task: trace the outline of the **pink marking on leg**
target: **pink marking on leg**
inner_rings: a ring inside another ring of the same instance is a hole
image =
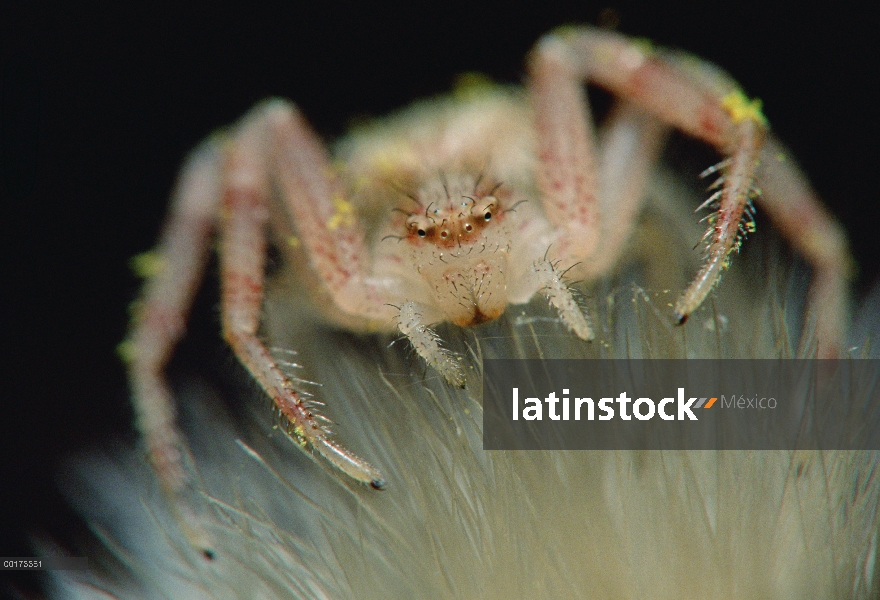
[[[599,217],[596,193],[597,181],[595,149],[593,143],[594,132],[589,109],[577,70],[571,63],[571,58],[565,49],[549,38],[537,46],[529,63],[530,80],[529,85],[535,112],[535,126],[538,136],[538,154],[540,158],[538,180],[546,215],[552,224],[571,235],[571,243],[576,241],[583,256],[591,254],[598,238]],[[553,250],[558,252],[563,244]]]
[[[245,189],[227,189],[223,195],[222,201],[222,205],[225,210],[236,211],[249,211],[264,206],[265,202],[260,191],[250,188]]]

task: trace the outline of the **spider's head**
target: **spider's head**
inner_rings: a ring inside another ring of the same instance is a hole
[[[396,226],[405,230],[405,238],[412,252],[402,255],[418,278],[427,282],[426,296],[421,302],[435,309],[448,320],[460,326],[476,325],[496,318],[502,314],[507,305],[508,259],[512,241],[506,206],[510,196],[497,185],[480,185],[481,177],[450,175],[430,182],[411,197],[418,205],[415,211],[406,213],[405,221],[397,221]]]

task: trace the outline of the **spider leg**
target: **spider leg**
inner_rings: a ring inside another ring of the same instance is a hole
[[[749,102],[732,81],[687,58],[664,58],[645,46],[617,34],[588,28],[568,28],[542,38],[533,53],[530,69],[542,167],[540,181],[550,222],[566,229],[576,228],[584,238],[577,250],[584,256],[592,256],[599,237],[599,210],[596,196],[597,162],[588,147],[592,132],[588,114],[581,107],[586,105],[583,82],[596,84],[644,110],[666,124],[675,127],[712,145],[728,158],[719,209],[713,221],[707,261],[675,307],[676,317],[681,323],[700,305],[718,281],[740,239],[739,227],[753,188],[753,182],[767,128],[765,120],[755,102]]]
[[[207,534],[198,527],[190,471],[186,465],[188,451],[176,424],[173,398],[163,374],[164,367],[185,329],[186,318],[206,265],[216,213],[220,165],[218,143],[209,139],[187,159],[172,199],[169,214],[156,249],[137,258],[146,279],[140,298],[134,305],[132,325],[128,338],[119,348],[128,370],[136,425],[146,445],[148,457],[165,492],[174,499],[173,505],[193,545],[207,557],[214,555]]]
[[[529,62],[529,88],[535,114],[535,124],[538,136],[538,152],[539,160],[538,179],[544,211],[549,221],[563,233],[554,246],[554,256],[566,257],[575,256],[587,257],[593,254],[599,242],[598,170],[593,122],[582,81],[569,60],[555,60],[539,45]]]
[[[281,371],[265,345],[257,337],[265,278],[267,206],[269,191],[269,169],[272,146],[267,131],[271,122],[264,108],[257,108],[244,119],[228,140],[210,139],[189,157],[173,196],[169,216],[156,250],[137,260],[147,279],[139,301],[134,304],[134,318],[128,339],[119,347],[128,368],[137,427],[146,443],[149,459],[165,492],[169,494],[192,544],[209,557],[213,555],[208,536],[199,526],[186,445],[176,424],[173,399],[162,371],[185,328],[186,317],[207,262],[211,237],[219,214],[223,326],[225,338],[291,425],[292,432],[303,446],[310,445],[329,461],[351,477],[379,488],[385,485],[377,469],[330,440],[322,424]]]
[[[819,200],[805,176],[780,142],[770,135],[761,157],[760,187],[762,192],[759,200],[778,230],[807,261],[814,271],[809,292],[805,332],[812,332],[812,336],[802,335],[799,351],[800,356],[837,357],[848,327],[849,315],[848,297],[849,283],[855,272],[854,261],[850,255],[845,231]]]
[[[661,122],[633,104],[623,101],[617,103],[599,134],[600,232],[600,242],[593,255],[583,262],[582,272],[587,277],[597,277],[606,273],[617,263],[631,236],[645,197],[645,189],[660,154],[669,128]]]
[[[342,185],[332,167],[323,144],[312,131],[295,106],[283,100],[271,100],[262,106],[273,135],[275,176],[280,188],[282,201],[293,220],[312,267],[329,295],[332,306],[323,307],[328,315],[345,324],[369,331],[386,329],[397,312],[388,305],[387,281],[370,276],[372,267],[369,250],[362,227],[357,218],[354,207],[348,200]]]
[[[290,422],[292,434],[301,445],[312,447],[344,473],[376,488],[384,488],[384,481],[379,472],[365,461],[331,441],[323,423],[295,390],[289,378],[283,374],[268,348],[257,336],[262,308],[267,250],[268,207],[271,157],[273,152],[274,104],[270,103],[258,107],[245,117],[233,142],[229,144],[225,157],[223,189],[221,195],[220,250],[223,335],[238,357],[271,398],[282,415]]]

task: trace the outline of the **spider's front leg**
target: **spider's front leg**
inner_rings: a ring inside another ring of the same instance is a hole
[[[457,357],[441,345],[440,340],[424,319],[425,313],[432,311],[416,302],[406,302],[399,306],[390,305],[388,298],[406,297],[406,290],[397,289],[386,279],[371,277],[370,254],[353,207],[346,199],[341,186],[331,168],[324,148],[294,108],[280,101],[273,101],[268,106],[278,138],[277,175],[282,191],[282,198],[296,223],[297,232],[307,252],[311,265],[333,302],[332,316],[352,319],[364,330],[379,330],[396,319],[398,329],[405,335],[419,355],[451,384],[457,387],[464,387],[466,376]]]
[[[755,189],[754,183],[766,142],[768,127],[758,101],[749,101],[734,82],[699,60],[679,55],[664,56],[618,34],[587,28],[569,28],[547,36],[538,43],[531,60],[531,90],[534,98],[542,167],[540,180],[547,217],[563,231],[563,251],[587,257],[601,269],[611,265],[620,245],[608,242],[629,232],[620,216],[638,204],[647,175],[662,141],[662,127],[652,121],[656,119],[710,144],[726,157],[721,166],[720,191],[707,203],[717,207],[709,222],[707,260],[675,306],[676,319],[683,323],[713,289],[743,238],[743,218]],[[763,201],[783,232],[818,271],[808,302],[815,316],[822,355],[835,355],[842,339],[848,258],[844,236],[813,194],[801,174],[777,161],[763,172],[769,189]],[[627,121],[646,119],[629,134],[632,141],[642,140],[617,156],[603,148],[599,176],[591,146],[592,131],[582,85],[589,82],[600,86],[654,117],[615,116],[607,128],[611,137],[627,133]],[[630,159],[632,166],[627,174],[613,167],[622,158]],[[600,211],[595,193],[597,176],[604,195]],[[614,208],[610,197],[615,195],[623,208]],[[801,221],[795,216],[801,212],[812,218]]]
[[[299,443],[313,448],[344,473],[379,490],[386,485],[377,469],[332,441],[322,421],[304,401],[262,341],[257,337],[264,290],[270,186],[277,179],[289,199],[292,193],[298,228],[312,253],[313,264],[333,291],[353,291],[361,272],[358,231],[353,223],[344,223],[348,235],[341,235],[335,243],[327,236],[313,235],[316,224],[324,230],[335,229],[332,215],[323,223],[315,223],[334,196],[328,193],[333,185],[322,149],[310,134],[292,106],[282,101],[273,100],[258,106],[243,120],[233,141],[227,148],[221,206],[221,245],[222,315],[224,336],[239,358],[271,398],[280,412],[292,424],[291,431]]]
[[[545,214],[560,234],[548,252],[554,260],[536,263],[533,270],[545,283],[544,291],[571,329],[578,331],[573,312],[562,308],[573,303],[569,292],[560,287],[557,263],[567,268],[576,263],[578,273],[588,278],[600,277],[615,264],[634,226],[646,183],[669,128],[633,103],[622,101],[615,106],[597,144],[584,86],[585,74],[569,51],[551,37],[538,44],[529,63],[529,84],[538,139],[540,161],[538,179]]]
[[[595,194],[597,173],[592,145],[592,131],[583,83],[595,83],[663,122],[712,144],[727,157],[723,184],[719,194],[719,209],[713,218],[708,260],[675,306],[676,317],[681,323],[704,300],[718,280],[740,238],[739,226],[753,188],[754,177],[767,126],[757,107],[747,103],[731,81],[686,70],[622,36],[588,28],[572,28],[544,37],[537,45],[530,65],[542,164],[541,183],[549,219],[566,230],[569,239],[579,235],[586,239],[569,242],[584,256],[600,255],[599,264],[611,266],[605,242],[629,231],[618,220],[600,226],[602,212]],[[662,140],[662,129],[647,115],[641,128],[632,128],[631,138],[637,142],[627,151],[616,156],[606,153],[601,162],[601,189],[625,207],[637,205]],[[619,116],[608,125],[612,137],[638,116]],[[615,160],[628,159],[634,167],[628,172],[614,169]],[[628,208],[615,208],[608,197],[601,206],[615,214],[631,212]]]
[[[278,129],[292,122],[293,110],[285,104],[272,101],[253,110],[228,136],[210,138],[188,159],[172,199],[168,220],[156,249],[135,261],[139,271],[148,278],[139,300],[135,304],[131,332],[119,349],[128,367],[137,426],[146,444],[149,459],[164,490],[169,494],[191,543],[209,557],[214,556],[208,535],[199,524],[196,496],[187,462],[188,450],[175,421],[174,403],[162,370],[185,329],[186,317],[204,270],[219,208],[223,334],[236,353],[290,423],[298,442],[311,446],[347,475],[380,489],[385,484],[379,472],[369,464],[331,441],[322,423],[301,398],[257,335],[263,296],[270,177],[275,169]],[[328,170],[316,170],[319,181]],[[308,147],[302,154],[309,160]]]

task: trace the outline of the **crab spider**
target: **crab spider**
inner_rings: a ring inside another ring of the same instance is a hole
[[[750,228],[751,198],[756,198],[788,241],[814,267],[807,316],[820,356],[836,356],[845,330],[849,258],[845,236],[769,129],[758,102],[748,100],[735,83],[713,66],[683,54],[658,51],[615,33],[585,27],[560,30],[542,37],[530,55],[525,89],[488,88],[479,93],[419,104],[376,126],[352,133],[333,159],[293,104],[276,98],[259,104],[225,133],[208,139],[185,163],[159,245],[146,262],[149,273],[129,337],[124,345],[137,421],[155,470],[167,492],[182,499],[188,484],[185,449],[162,371],[185,327],[186,315],[205,266],[213,234],[219,235],[223,336],[290,425],[289,431],[302,446],[312,448],[347,475],[381,489],[386,483],[378,470],[331,439],[325,426],[259,336],[269,234],[304,250],[324,315],[343,328],[362,331],[400,331],[429,366],[454,386],[466,385],[461,359],[443,347],[430,325],[443,320],[467,327],[500,317],[508,305],[525,303],[537,294],[544,295],[573,334],[588,342],[595,333],[562,275],[569,269],[577,278],[595,279],[611,271],[620,257],[640,209],[645,185],[671,127],[712,145],[725,159],[709,172],[717,172],[703,266],[676,303],[670,318],[682,323],[706,299]],[[597,140],[584,84],[602,86],[618,100]]]

